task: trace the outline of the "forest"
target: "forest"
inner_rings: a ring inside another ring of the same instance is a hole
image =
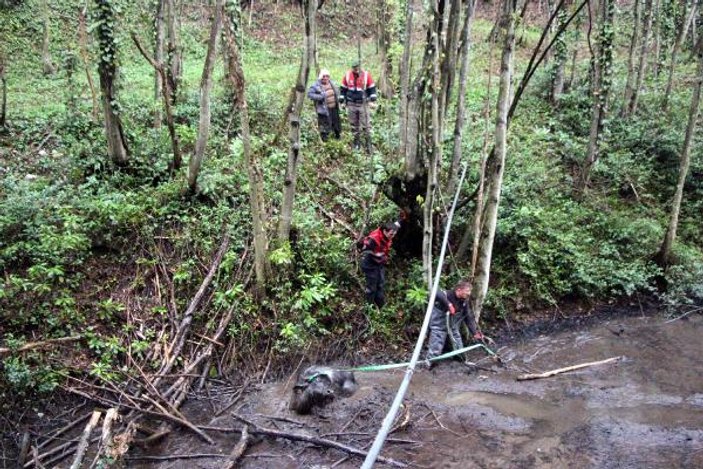
[[[292,378],[308,363],[346,367],[407,361],[419,337],[421,346],[438,288],[449,290],[463,280],[471,285],[468,311],[481,329],[473,339],[506,357],[518,338],[574,330],[637,315],[689,322],[696,331],[703,302],[703,162],[699,120],[703,65],[703,10],[698,0],[139,0],[0,0],[0,422],[2,467],[145,467],[175,449],[153,449],[185,434],[210,445],[224,438],[199,412],[223,416],[241,402],[280,398],[263,393],[269,384],[288,392]],[[228,459],[200,455],[214,467],[285,467],[250,452],[266,438],[308,442],[300,467],[323,460],[308,447],[336,448],[332,467],[357,467],[371,444],[301,434],[236,412],[235,440],[223,444]],[[384,261],[385,299],[369,301],[368,234],[390,222],[400,226]],[[391,400],[390,389],[375,387],[370,401],[353,400],[337,427],[375,433]],[[334,120],[321,114],[308,91],[329,76],[331,94],[341,126],[338,139],[322,129]],[[413,453],[398,450],[378,463],[397,467],[437,467]],[[370,76],[360,102],[353,97],[355,65]],[[421,426],[406,404],[393,432]],[[540,467],[566,460],[503,460],[503,467]],[[435,424],[443,430],[442,416],[424,402]],[[658,463],[694,464],[692,459],[663,459]],[[609,331],[619,337],[629,326]]]

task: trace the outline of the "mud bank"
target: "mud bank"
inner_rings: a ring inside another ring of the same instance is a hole
[[[415,467],[448,468],[485,467],[526,468],[579,467],[622,468],[703,467],[703,339],[703,320],[699,315],[672,322],[658,316],[622,318],[595,323],[576,330],[565,330],[548,335],[535,335],[500,348],[504,366],[497,366],[477,352],[470,358],[493,370],[468,373],[458,362],[442,363],[432,370],[418,369],[413,377],[407,398],[407,425],[392,434],[382,454]],[[296,416],[287,409],[290,381],[254,387],[233,409],[264,427],[319,436],[363,449],[369,447],[405,372],[357,373],[360,390],[354,395],[309,416]],[[362,459],[336,450],[282,439],[255,438],[238,466],[246,468],[359,468]],[[183,432],[144,453],[133,451],[131,457],[205,453],[229,454],[239,437],[237,433],[208,432],[218,443],[212,447]],[[242,427],[228,412],[215,419],[212,411],[227,402],[226,392],[212,388],[209,397],[190,401],[185,410],[192,420],[206,426]],[[621,356],[622,361],[532,381],[516,381],[517,375],[614,357]],[[222,467],[222,458],[200,458],[196,460],[147,461],[135,459],[128,461],[131,467],[179,468],[187,466],[207,468]]]

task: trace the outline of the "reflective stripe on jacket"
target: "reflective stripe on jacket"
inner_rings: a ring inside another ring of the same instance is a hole
[[[377,100],[376,87],[373,79],[368,71],[361,71],[356,77],[353,71],[348,71],[344,76],[341,82],[341,91],[342,101],[354,102],[359,103],[366,101],[364,100],[373,101]]]

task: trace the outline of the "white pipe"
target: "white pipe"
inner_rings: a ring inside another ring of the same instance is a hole
[[[398,413],[413,374],[429,327],[429,323],[437,292],[446,250],[447,243],[452,220],[467,168],[467,163],[464,162],[462,174],[456,191],[451,209],[449,213],[434,280],[423,323],[411,360],[406,371],[406,374],[400,386],[393,402],[377,434],[373,444],[367,455],[361,469],[368,469],[372,468],[383,446]]]

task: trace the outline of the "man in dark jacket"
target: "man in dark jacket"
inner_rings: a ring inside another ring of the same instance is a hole
[[[347,71],[341,81],[340,103],[347,105],[349,120],[354,136],[353,150],[358,150],[360,146],[362,132],[365,137],[366,141],[365,148],[368,154],[372,152],[369,106],[375,107],[377,98],[376,90],[376,86],[369,72],[361,69],[359,61],[353,61],[351,70]]]
[[[442,354],[446,339],[449,333],[454,351],[463,347],[463,343],[460,330],[462,323],[466,323],[473,338],[480,341],[485,338],[477,326],[469,302],[471,291],[471,283],[464,281],[460,281],[453,290],[438,290],[430,321],[430,333],[427,356],[428,360]],[[428,362],[430,367],[433,362]]]
[[[335,139],[339,139],[341,132],[341,124],[339,114],[339,93],[338,89],[331,80],[329,71],[323,68],[320,73],[317,81],[310,87],[307,96],[314,101],[318,119],[318,125],[321,138],[323,141],[327,141],[329,134],[333,133]]]
[[[361,250],[362,248],[361,268],[365,275],[366,281],[365,293],[367,302],[382,308],[385,303],[384,287],[385,283],[385,269],[393,239],[400,226],[400,222],[389,222],[371,232],[362,242]]]

